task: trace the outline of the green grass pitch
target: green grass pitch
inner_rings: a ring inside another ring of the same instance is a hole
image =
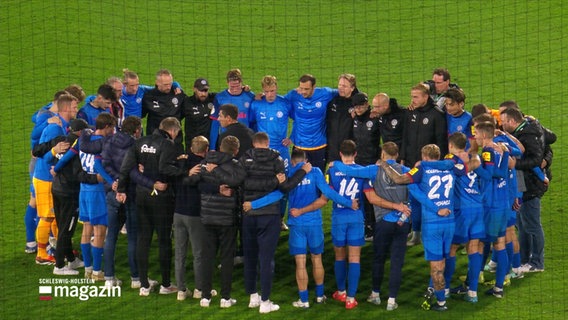
[[[370,290],[372,248],[368,245],[363,248],[361,281],[357,297],[360,306],[349,311],[333,301],[304,310],[296,310],[290,305],[297,297],[293,260],[287,253],[287,233],[282,234],[277,252],[272,300],[281,305],[281,310],[266,317],[277,319],[365,319],[378,318],[411,319],[430,317],[445,319],[562,319],[568,316],[568,296],[565,212],[566,143],[564,130],[568,124],[564,94],[568,91],[566,72],[568,68],[568,5],[563,1],[451,1],[447,0],[407,1],[220,1],[109,1],[26,1],[6,0],[0,3],[0,86],[3,90],[0,106],[0,273],[0,319],[225,319],[255,319],[260,317],[257,310],[248,310],[241,267],[235,268],[233,291],[238,305],[226,310],[220,309],[216,298],[209,309],[200,308],[196,299],[176,302],[175,295],[142,297],[129,287],[125,237],[120,236],[117,254],[117,276],[124,281],[121,298],[93,298],[86,301],[70,298],[55,298],[51,301],[39,301],[40,279],[53,278],[52,267],[35,266],[32,256],[23,253],[25,243],[23,217],[28,197],[29,138],[32,113],[51,99],[55,92],[71,83],[79,83],[91,94],[110,75],[120,76],[124,67],[138,72],[142,83],[152,84],[154,72],[167,67],[188,92],[196,77],[207,76],[214,91],[225,89],[224,77],[228,69],[238,67],[243,71],[245,82],[258,92],[262,75],[271,74],[278,77],[281,95],[295,87],[300,74],[313,73],[321,86],[336,87],[338,74],[348,72],[356,75],[359,89],[370,94],[386,92],[407,106],[411,86],[430,77],[434,67],[446,67],[467,95],[466,109],[479,102],[495,107],[504,100],[515,99],[524,112],[534,115],[557,134],[551,188],[542,201],[542,221],[546,238],[546,272],[531,274],[505,288],[504,300],[481,296],[478,305],[470,305],[456,298],[449,299],[449,312],[435,315],[420,309],[420,297],[427,284],[428,269],[419,246],[407,252],[398,310],[387,314],[385,301],[379,308],[364,301]],[[329,239],[323,256],[326,269],[326,292],[329,298],[334,289],[333,252]],[[154,244],[150,274],[158,278],[156,248]],[[459,256],[456,275],[465,273],[466,256]],[[193,274],[189,266],[188,286],[193,287]],[[328,233],[330,207],[325,210]]]

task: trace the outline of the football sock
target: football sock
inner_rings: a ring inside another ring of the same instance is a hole
[[[481,270],[482,264],[481,265],[482,255],[477,252],[472,254],[468,255],[469,262],[468,263],[468,273],[467,277],[469,284],[469,289],[472,291],[477,291],[478,289],[479,275],[479,270]]]
[[[322,297],[324,294],[324,284],[316,284],[315,290],[316,296],[317,297]]]
[[[102,265],[102,257],[104,250],[104,248],[94,247],[96,246],[91,246],[92,255],[93,259],[93,271],[101,271]]]
[[[25,225],[26,231],[26,242],[35,242],[36,240],[37,218],[37,209],[33,207],[32,207],[28,204],[24,218]]]
[[[495,281],[496,279],[496,284],[495,286],[499,288],[503,288],[503,286],[505,278],[508,268],[508,258],[507,253],[505,249],[501,250],[498,250],[497,253],[497,267]]]
[[[349,263],[348,278],[348,285],[347,296],[350,297],[355,297],[358,287],[360,276],[360,263]]]
[[[92,265],[92,261],[91,246],[90,242],[88,243],[80,243],[83,259],[85,267],[91,267]]]
[[[299,296],[301,301],[304,302],[308,302],[309,296],[308,290],[303,290],[305,291],[299,291]]]
[[[335,267],[334,269],[337,286],[338,290],[341,291],[345,291],[346,283],[345,285],[346,279],[346,260],[339,260],[341,261],[336,260],[335,263]]]
[[[444,276],[446,284],[446,289],[450,288],[452,278],[455,271],[456,263],[456,258],[455,256],[451,256],[447,258],[446,257],[445,264]]]

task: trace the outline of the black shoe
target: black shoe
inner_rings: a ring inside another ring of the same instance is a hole
[[[462,295],[467,293],[468,291],[468,287],[463,284],[459,286],[454,288],[451,288],[450,291],[451,294],[457,294]]]
[[[431,310],[443,312],[443,311],[447,311],[448,309],[446,304],[442,305],[441,305],[437,303],[435,303],[435,304],[431,306]]]

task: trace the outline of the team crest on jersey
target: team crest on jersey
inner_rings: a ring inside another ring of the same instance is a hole
[[[214,104],[210,102],[207,104],[207,108],[210,110],[214,110]]]
[[[373,122],[370,120],[366,122],[367,129],[368,128],[372,128],[373,126]]]
[[[137,99],[136,97],[136,103],[140,104],[142,102],[142,98],[138,97]]]
[[[422,122],[423,122],[424,125],[427,125],[429,123],[429,119],[428,118],[424,118]]]
[[[457,128],[458,133],[459,132],[462,132],[463,130],[463,126],[459,125]]]
[[[283,112],[282,111],[278,111],[276,114],[277,118],[282,118],[283,116]]]
[[[391,125],[394,129],[397,125],[398,123],[398,120],[396,119],[392,119],[391,121]]]
[[[322,103],[319,101],[315,103],[316,108],[321,108],[322,107]]]
[[[492,161],[491,160],[491,153],[486,151],[482,153],[482,157],[483,161],[488,162]]]
[[[249,108],[250,107],[250,103],[249,102],[245,102],[244,105],[245,108]]]
[[[177,97],[175,97],[170,101],[175,105],[173,106],[177,108],[179,103],[179,99],[178,101]]]
[[[156,149],[152,146],[149,147],[147,144],[145,144],[141,146],[140,152],[143,153],[150,153],[154,154],[156,153]]]

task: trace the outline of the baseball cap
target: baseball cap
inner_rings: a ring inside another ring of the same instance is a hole
[[[69,128],[70,132],[82,131],[83,130],[87,128],[89,128],[88,124],[85,120],[81,119],[72,119],[69,124]]]
[[[195,80],[194,84],[194,88],[195,88],[200,91],[204,91],[209,89],[209,85],[208,81],[204,78],[199,78]]]
[[[356,106],[363,105],[368,102],[368,97],[363,93],[356,93],[352,98],[352,102],[353,106]]]

